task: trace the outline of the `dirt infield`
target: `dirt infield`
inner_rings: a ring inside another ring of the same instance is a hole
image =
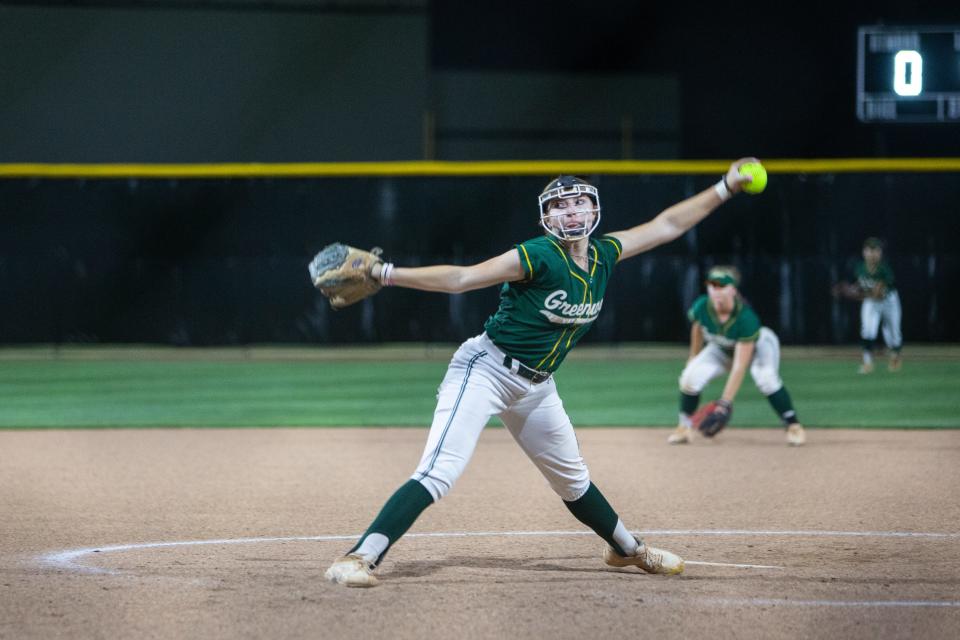
[[[425,637],[676,638],[956,638],[960,618],[960,431],[811,430],[807,447],[788,449],[779,430],[726,431],[717,441],[672,448],[665,444],[667,429],[584,429],[578,434],[591,474],[629,526],[644,531],[648,540],[682,554],[689,562],[684,576],[664,577],[607,568],[600,560],[601,542],[573,519],[503,429],[487,430],[466,473],[448,498],[429,509],[381,566],[382,587],[354,591],[325,583],[321,572],[366,526],[387,497],[412,472],[427,433],[423,429],[1,431],[0,440],[0,638],[421,638]]]

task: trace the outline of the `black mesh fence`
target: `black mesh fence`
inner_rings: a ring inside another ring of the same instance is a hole
[[[348,343],[390,341],[457,341],[477,333],[498,302],[496,288],[452,296],[388,288],[370,301],[333,313],[308,281],[306,264],[315,252],[331,241],[380,246],[398,267],[440,263],[471,264],[508,250],[515,243],[538,235],[536,197],[549,177],[443,177],[282,179],[0,179],[0,343],[136,342],[193,345],[261,343]],[[954,294],[960,281],[960,231],[957,224],[960,182],[956,173],[775,174],[763,196],[736,198],[682,238],[621,264],[605,298],[603,314],[585,341],[684,341],[688,335],[684,311],[700,290],[704,271],[715,263],[735,263],[745,275],[741,290],[785,343],[845,343],[857,340],[857,305],[832,300],[829,285],[848,274],[866,236],[884,237],[904,308],[903,327],[906,341],[960,341],[960,309]],[[647,221],[665,207],[710,185],[714,178],[706,176],[603,175],[590,177],[600,188],[603,210],[600,232],[619,230]]]

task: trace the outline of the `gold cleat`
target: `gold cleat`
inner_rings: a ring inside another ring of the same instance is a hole
[[[806,438],[803,426],[799,423],[794,423],[788,426],[786,436],[788,445],[795,446],[800,446],[806,443]]]
[[[686,444],[692,442],[692,427],[686,426],[681,424],[677,426],[675,430],[668,438],[668,443],[673,445],[676,444]]]
[[[666,575],[673,575],[682,573],[684,569],[684,560],[671,552],[651,547],[641,542],[637,554],[633,556],[621,556],[609,546],[605,548],[603,559],[608,566],[619,567],[635,566],[647,573]]]
[[[888,370],[891,372],[896,372],[900,371],[902,364],[902,360],[901,355],[898,354],[891,356],[888,365]]]
[[[349,587],[366,588],[378,586],[379,581],[372,573],[374,567],[365,561],[362,556],[355,554],[350,554],[336,560],[325,573],[325,578],[331,582]]]

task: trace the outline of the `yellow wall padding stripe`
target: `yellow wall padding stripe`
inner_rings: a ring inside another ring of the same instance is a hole
[[[729,160],[678,160],[672,161],[618,160],[568,161],[493,161],[471,162],[434,161],[322,163],[234,163],[212,164],[72,164],[16,163],[0,164],[0,178],[40,177],[45,178],[222,178],[245,177],[345,177],[394,176],[454,176],[600,174],[716,174],[726,171]],[[852,158],[830,159],[776,159],[762,160],[769,173],[913,172],[960,172],[960,157],[947,158]]]

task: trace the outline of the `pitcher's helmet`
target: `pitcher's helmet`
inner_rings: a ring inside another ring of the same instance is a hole
[[[578,239],[589,236],[599,224],[601,211],[598,192],[597,188],[585,180],[574,176],[564,175],[551,180],[545,187],[538,198],[540,214],[540,223],[546,232],[560,240]],[[593,204],[593,212],[596,214],[592,222],[588,221],[582,226],[566,229],[564,227],[556,228],[549,223],[552,218],[567,214],[549,214],[550,206],[554,200],[576,197],[580,195],[587,195]]]

